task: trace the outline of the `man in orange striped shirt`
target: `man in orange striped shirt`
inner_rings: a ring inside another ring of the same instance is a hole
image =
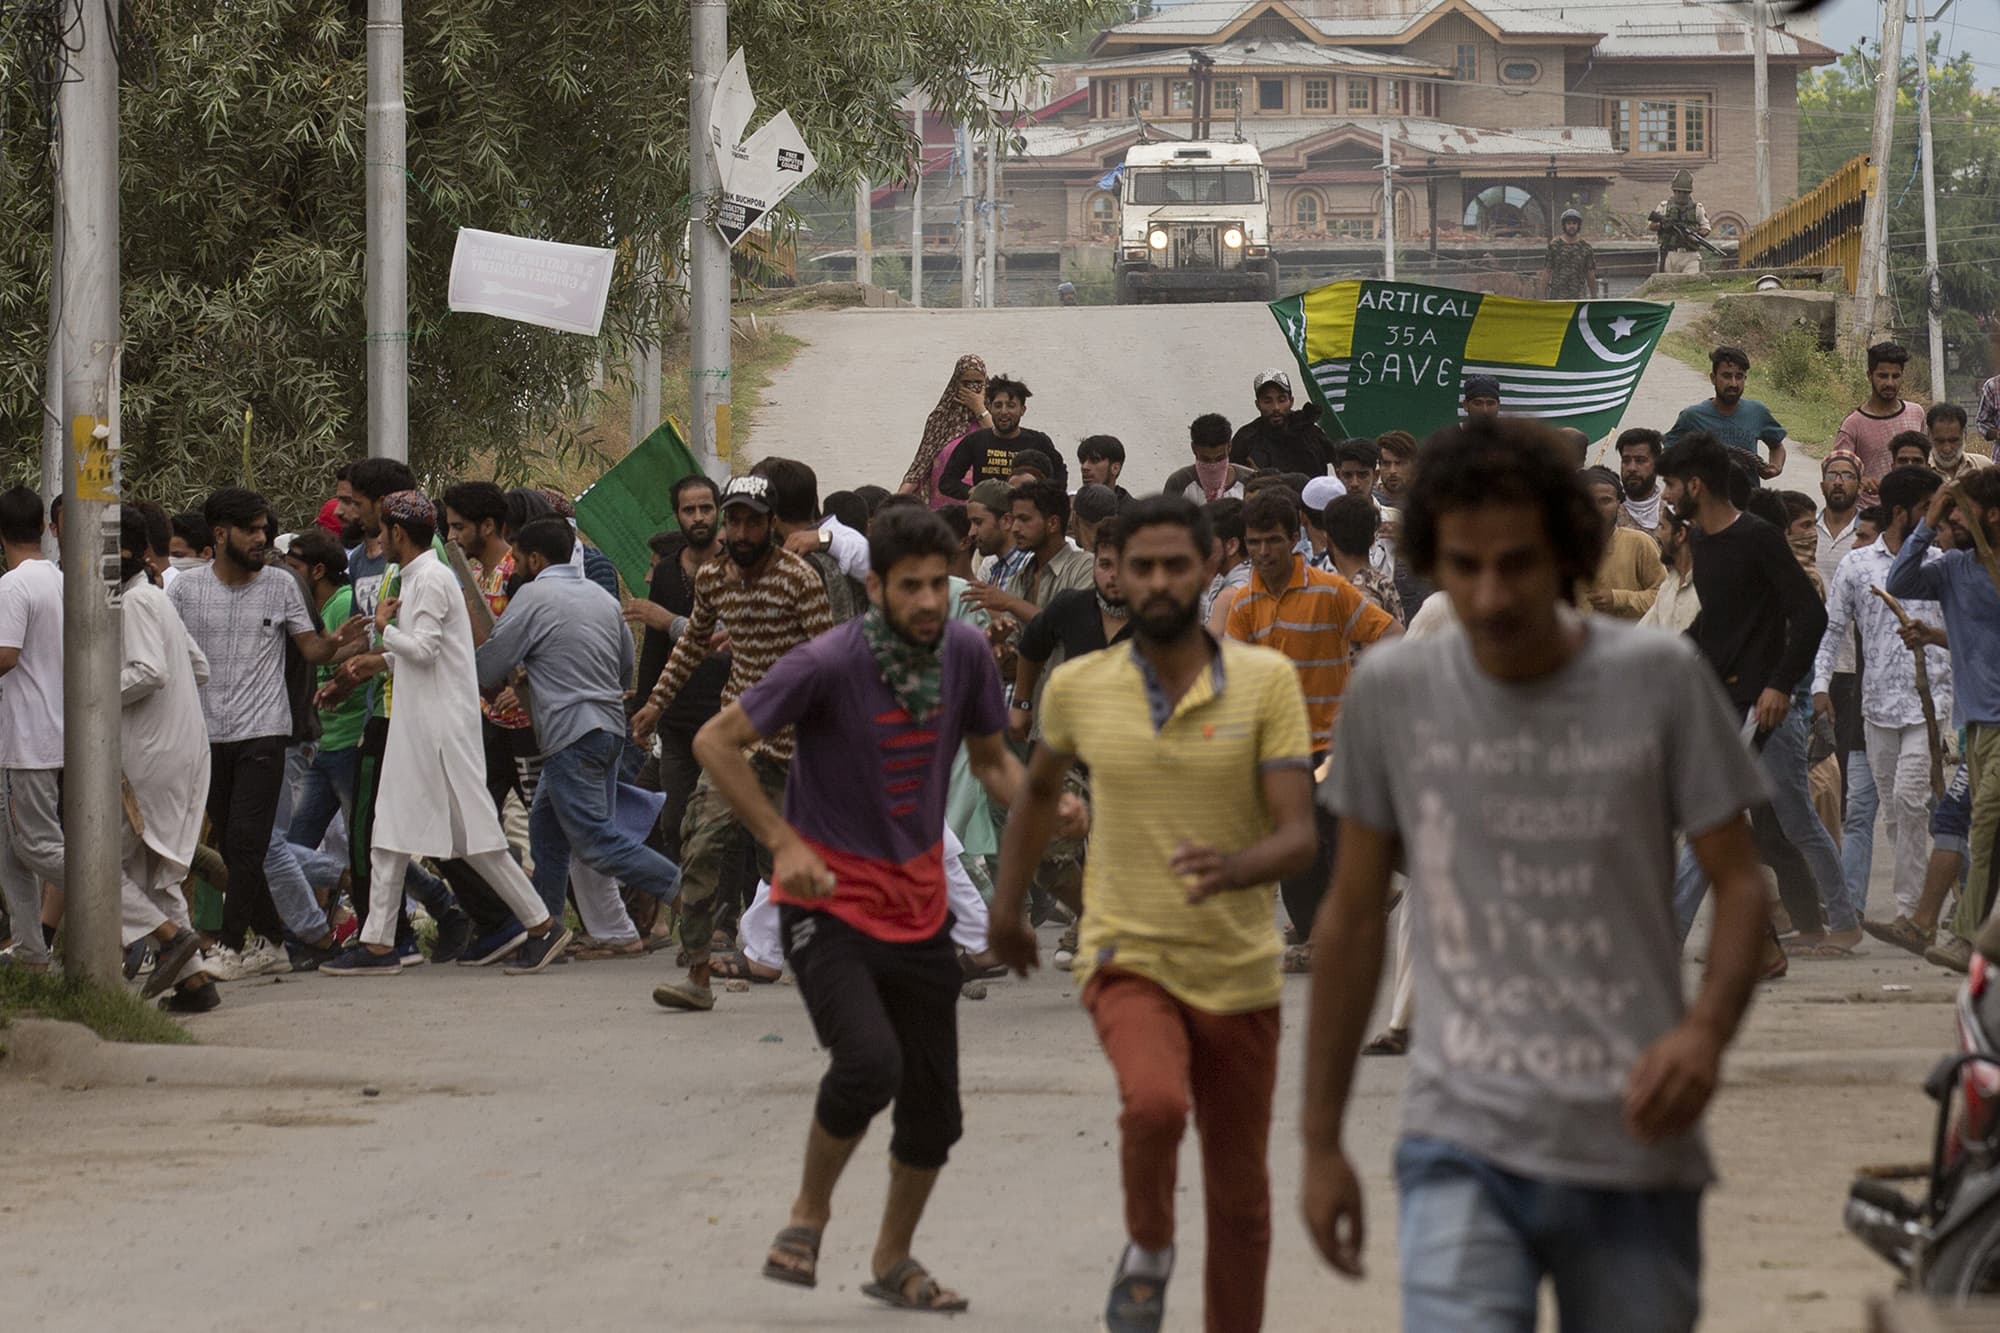
[[[1290,491],[1280,486],[1255,491],[1244,504],[1245,545],[1252,564],[1252,581],[1232,606],[1226,624],[1227,637],[1277,650],[1292,660],[1306,702],[1316,771],[1332,747],[1341,698],[1360,649],[1403,633],[1393,618],[1340,575],[1311,567],[1295,550],[1299,532],[1299,506]],[[1309,871],[1281,880],[1282,897],[1300,945],[1285,956],[1286,971],[1310,971],[1311,959],[1308,941],[1319,904],[1329,880],[1337,824],[1321,814],[1319,820],[1319,854]]]

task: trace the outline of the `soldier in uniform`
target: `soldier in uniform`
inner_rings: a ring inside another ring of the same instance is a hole
[[[1580,300],[1592,298],[1596,294],[1597,274],[1594,250],[1590,243],[1581,239],[1582,214],[1574,208],[1564,211],[1560,218],[1561,236],[1550,239],[1541,278],[1543,300]]]
[[[1700,249],[1695,238],[1708,236],[1711,226],[1704,207],[1692,198],[1693,177],[1689,170],[1681,169],[1672,180],[1670,198],[1661,202],[1649,217],[1649,228],[1659,235],[1661,251],[1660,272],[1674,274],[1698,274],[1700,270]]]

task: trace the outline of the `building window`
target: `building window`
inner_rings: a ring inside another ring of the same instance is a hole
[[[1729,213],[1721,213],[1713,219],[1713,235],[1717,240],[1741,239],[1748,228],[1740,216]]]
[[[1407,112],[1409,98],[1408,93],[1409,85],[1407,80],[1385,80],[1383,84],[1384,94],[1384,110],[1392,114],[1403,114]]]
[[[1308,111],[1327,111],[1331,109],[1332,89],[1332,80],[1323,78],[1309,78],[1304,81],[1304,109]]]
[[[1090,235],[1098,237],[1113,237],[1117,235],[1119,224],[1119,205],[1116,195],[1106,192],[1098,192],[1091,196],[1087,204],[1088,231]]]
[[[1190,80],[1175,80],[1169,84],[1169,114],[1192,112],[1194,105],[1194,83]]]
[[[1540,77],[1540,65],[1533,60],[1509,59],[1500,64],[1500,77],[1503,82],[1520,84],[1533,83]]]
[[[1346,106],[1349,112],[1368,113],[1373,109],[1373,90],[1374,82],[1371,78],[1349,77],[1346,81]]]
[[[1102,85],[1102,115],[1107,118],[1117,118],[1121,113],[1121,84],[1116,80],[1105,80]]]
[[[1454,78],[1461,81],[1473,82],[1478,80],[1478,47],[1474,44],[1457,44]]]
[[[1302,229],[1316,231],[1320,229],[1322,214],[1321,202],[1318,195],[1311,191],[1300,191],[1294,195],[1292,204],[1294,225]]]
[[[1372,240],[1377,238],[1379,219],[1373,215],[1340,215],[1327,218],[1326,231],[1331,236],[1354,240]]]
[[[1284,79],[1259,79],[1257,87],[1258,97],[1258,110],[1262,112],[1282,112],[1286,110],[1286,85]]]
[[[1233,111],[1241,107],[1241,84],[1235,81],[1215,82],[1212,86],[1212,102],[1214,109]]]
[[[1149,79],[1133,79],[1128,86],[1129,105],[1134,114],[1149,112],[1153,109],[1153,96],[1154,82]]]
[[[1607,104],[1607,119],[1614,147],[1627,152],[1657,156],[1705,156],[1709,150],[1707,131],[1710,105],[1707,97],[1614,99]]]

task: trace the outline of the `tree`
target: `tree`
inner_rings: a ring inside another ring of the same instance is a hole
[[[2000,98],[1977,87],[1975,66],[1969,53],[1939,64],[1937,37],[1932,37],[1931,113],[1934,141],[1939,264],[1947,338],[1957,340],[1973,372],[1984,359],[1985,324],[2000,307],[2000,271],[1990,261],[2000,234]],[[1869,153],[1876,64],[1859,45],[1833,66],[1802,76],[1800,88],[1799,190],[1808,190],[1853,156]],[[1891,284],[1899,317],[1920,343],[1925,309],[1922,182],[1918,169],[1917,67],[1912,57],[1901,67],[1895,135],[1890,157],[1877,176],[1890,201],[1889,232]]]
[[[240,476],[243,410],[255,412],[254,478],[292,518],[327,494],[332,466],[364,450],[365,0],[129,0],[122,42],[123,426],[128,493],[176,506]],[[687,11],[685,0],[407,0],[411,447],[420,476],[453,477],[475,454],[494,454],[504,476],[524,476],[544,440],[560,451],[581,448],[590,380],[600,363],[616,365],[657,299],[632,262],[648,238],[679,238],[688,222]],[[1111,8],[1087,0],[732,0],[731,45],[741,45],[764,113],[787,107],[821,162],[821,185],[898,176],[916,149],[898,106],[913,89],[951,117],[983,121],[970,70],[1007,84],[1030,74],[1051,42]],[[50,0],[3,0],[15,34],[0,50],[6,136],[0,155],[0,457],[0,472],[31,473],[40,432],[51,207],[44,125],[56,72],[35,57],[60,48]],[[450,256],[459,226],[621,248],[605,335],[594,341],[444,308]]]

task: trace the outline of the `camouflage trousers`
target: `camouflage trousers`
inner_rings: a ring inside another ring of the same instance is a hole
[[[743,826],[705,771],[697,782],[681,824],[682,873],[680,938],[691,964],[707,963],[717,916],[716,900],[725,860]],[[749,760],[764,794],[781,809],[789,766],[758,752]],[[770,850],[758,843],[756,853],[759,874],[768,881],[773,870]]]
[[[1061,899],[1080,901],[1088,838],[1056,837],[1050,842],[1039,864],[1031,886],[1031,893],[1037,897],[1052,894]],[[1087,805],[1090,797],[1088,776],[1081,766],[1073,764],[1064,779],[1064,795],[1075,795]],[[996,821],[1004,823],[1006,812],[996,805],[994,811]]]

